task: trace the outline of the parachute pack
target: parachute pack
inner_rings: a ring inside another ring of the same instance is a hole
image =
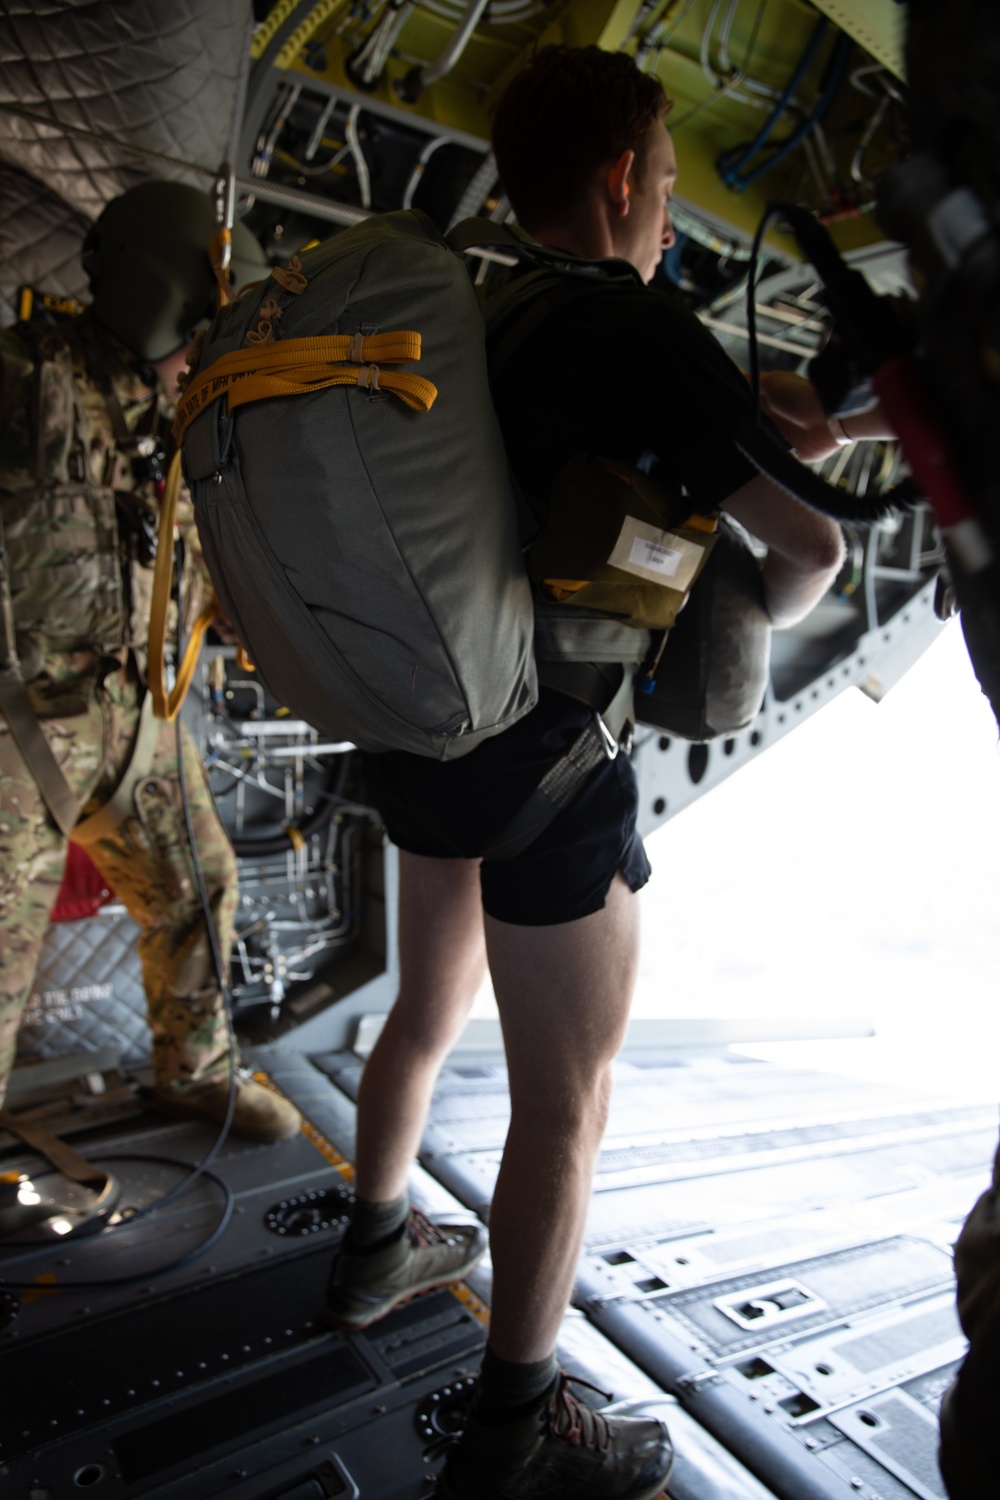
[[[597,545],[590,573],[555,552],[530,570],[537,580],[570,578],[579,609],[534,602],[517,529],[519,509],[490,393],[483,313],[461,252],[488,246],[539,266],[498,297],[506,316],[501,355],[506,358],[551,309],[634,271],[608,262],[588,263],[536,245],[506,226],[468,220],[445,238],[419,210],[375,216],[301,255],[216,315],[178,408],[175,428],[196,510],[203,551],[223,608],[269,692],[323,733],[370,750],[400,749],[441,759],[455,758],[518,721],[537,701],[535,617],[557,645],[540,644],[540,659],[641,662],[649,639],[647,627],[671,625],[714,541],[713,526],[684,529],[670,503],[662,519],[672,548],[685,550],[686,576],[660,591],[668,616],[648,607],[617,610],[614,558]],[[621,513],[652,558],[661,542],[654,501],[629,479]],[[623,573],[633,605],[636,577]]]
[[[482,314],[465,263],[421,212],[378,215],[309,251],[217,315],[178,410],[177,422],[205,555],[223,607],[268,690],[320,731],[372,750],[400,749],[444,759],[460,755],[517,721],[537,700],[531,592],[520,553],[515,498],[489,388]]]

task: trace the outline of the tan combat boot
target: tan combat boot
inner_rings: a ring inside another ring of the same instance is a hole
[[[231,1130],[246,1139],[267,1143],[291,1139],[301,1128],[300,1114],[287,1099],[237,1071],[236,1094]],[[160,1112],[174,1118],[205,1119],[220,1125],[225,1118],[229,1099],[229,1077],[201,1081],[175,1081],[167,1085],[154,1085],[150,1102]]]

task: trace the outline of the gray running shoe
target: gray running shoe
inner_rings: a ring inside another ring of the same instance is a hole
[[[416,1295],[460,1281],[471,1272],[486,1250],[488,1238],[486,1229],[478,1223],[435,1224],[417,1210],[412,1210],[405,1233],[398,1239],[380,1249],[359,1254],[342,1249],[334,1259],[328,1283],[325,1304],[320,1317],[327,1326],[347,1330],[363,1329]]]
[[[605,1416],[578,1401],[568,1389],[568,1383],[589,1384],[562,1373],[552,1395],[538,1409],[512,1422],[491,1426],[470,1418],[461,1438],[451,1452],[438,1481],[437,1500],[561,1500],[654,1500],[663,1490],[673,1464],[673,1449],[665,1424],[655,1419]]]

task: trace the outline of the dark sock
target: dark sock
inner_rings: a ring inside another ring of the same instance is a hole
[[[351,1209],[351,1219],[348,1234],[348,1248],[355,1253],[363,1253],[381,1248],[400,1236],[404,1229],[410,1213],[409,1197],[405,1193],[389,1203],[372,1203],[357,1197]]]
[[[514,1420],[542,1402],[543,1397],[550,1393],[558,1374],[558,1365],[555,1354],[541,1361],[530,1363],[517,1363],[504,1360],[487,1347],[483,1358],[475,1409],[475,1417],[489,1425]]]

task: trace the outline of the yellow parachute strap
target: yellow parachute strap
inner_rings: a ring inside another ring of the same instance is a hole
[[[210,240],[208,250],[217,286],[218,307],[221,309],[233,300],[235,293],[229,273],[232,247],[232,231],[224,226],[217,229]]]
[[[410,373],[380,369],[380,365],[420,360],[421,335],[414,332],[386,332],[368,336],[358,334],[293,338],[234,351],[217,359],[196,382],[188,386],[179,402],[172,432],[178,446],[190,422],[222,395],[227,397],[229,411],[245,403],[270,397],[301,394],[343,384],[393,393],[416,411],[428,412],[437,395],[437,388],[428,380]]]
[[[543,582],[543,587],[552,598],[558,602],[564,602],[580,590],[588,586],[594,580],[574,580],[545,578]]]
[[[213,598],[198,616],[177,669],[174,687],[168,692],[165,674],[165,649],[174,570],[173,545],[177,503],[181,479],[181,456],[178,449],[173,458],[162,500],[153,585],[148,643],[148,665],[149,685],[155,717],[169,723],[176,719],[189,689],[205,633],[218,611],[217,601]]]

